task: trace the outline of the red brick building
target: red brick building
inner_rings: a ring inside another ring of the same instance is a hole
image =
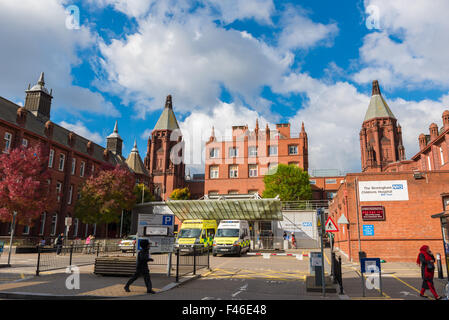
[[[204,194],[208,195],[219,194],[246,194],[257,193],[262,194],[264,187],[263,177],[269,170],[279,164],[294,164],[306,171],[308,170],[308,139],[303,125],[298,137],[291,137],[289,123],[277,124],[275,130],[270,129],[267,124],[265,130],[260,130],[257,120],[254,131],[250,131],[247,126],[233,126],[231,139],[220,141],[216,139],[213,128],[211,136],[206,145],[205,186]]]
[[[26,91],[25,105],[22,107],[0,96],[0,147],[2,152],[6,152],[20,145],[31,146],[41,143],[45,145],[49,156],[49,162],[48,166],[51,173],[50,185],[55,194],[54,198],[57,208],[54,212],[44,212],[33,226],[16,225],[15,234],[20,238],[28,238],[34,241],[41,238],[49,239],[60,233],[65,231],[65,217],[73,217],[74,208],[80,188],[85,179],[106,166],[114,166],[118,164],[125,164],[125,159],[122,154],[122,140],[118,132],[117,122],[112,134],[107,137],[107,147],[105,148],[54,123],[50,119],[52,92],[45,87],[44,74],[42,73],[37,84]],[[98,237],[105,237],[105,226],[84,224],[74,218],[68,234],[69,238],[84,238],[90,234],[94,234]],[[0,223],[0,236],[8,237],[10,227],[10,223]],[[150,184],[149,176],[145,176],[145,172],[136,172],[141,181]],[[110,237],[115,237],[117,228],[111,224],[108,228]]]
[[[430,124],[429,135],[421,134],[419,138],[420,151],[409,160],[405,160],[405,150],[402,144],[402,129],[381,94],[378,82],[373,80],[372,97],[360,133],[362,173],[347,174],[329,208],[329,214],[336,222],[344,216],[349,221],[349,225],[340,224],[340,231],[336,235],[335,245],[353,260],[358,260],[358,251],[365,251],[369,257],[379,257],[388,261],[415,261],[420,247],[424,244],[429,245],[434,253],[444,254],[441,226],[439,220],[430,217],[445,210],[442,197],[449,191],[449,158],[447,141],[449,141],[449,111],[443,112],[443,127],[439,130],[437,124]],[[393,196],[399,193],[400,197]]]

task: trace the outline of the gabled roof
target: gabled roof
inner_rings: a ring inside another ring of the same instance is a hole
[[[370,120],[376,118],[391,118],[396,119],[394,115],[388,105],[383,98],[380,91],[377,79],[373,83],[372,96],[369,105],[368,109],[365,116],[364,121]]]
[[[171,95],[168,95],[166,101],[165,107],[162,113],[153,130],[169,130],[173,131],[174,130],[179,129],[179,126],[172,108],[172,102]]]
[[[129,168],[135,173],[139,174],[148,175],[148,173],[139,154],[136,143],[135,141],[134,146],[134,147],[126,160],[126,163]]]

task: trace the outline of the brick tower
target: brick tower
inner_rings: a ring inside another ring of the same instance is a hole
[[[372,84],[372,96],[364,120],[360,134],[361,156],[362,172],[382,172],[387,165],[395,162],[405,160],[405,150],[402,143],[402,130],[395,117],[382,96],[380,90],[378,81],[374,80]]]
[[[185,164],[184,164],[181,144],[183,143],[180,129],[173,111],[171,94],[166,97],[165,107],[148,140],[147,154],[144,160],[145,166],[152,180],[155,195],[163,200],[167,200],[174,189],[184,187]]]

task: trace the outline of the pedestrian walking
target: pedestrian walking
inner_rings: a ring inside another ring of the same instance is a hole
[[[148,266],[148,262],[153,260],[149,253],[149,244],[148,240],[144,239],[140,241],[140,247],[142,248],[139,252],[137,257],[135,274],[131,277],[127,283],[124,288],[126,292],[130,292],[129,286],[136,280],[141,276],[144,278],[145,284],[147,288],[147,292],[152,294],[156,293],[152,290],[152,285]]]
[[[91,239],[90,236],[91,235],[87,236],[85,240],[85,244],[84,253],[90,253],[88,252],[89,250],[90,243]]]
[[[422,284],[422,288],[420,292],[420,297],[425,297],[424,294],[426,290],[430,290],[433,295],[438,300],[442,299],[438,295],[435,290],[433,281],[435,268],[435,259],[428,245],[424,245],[420,248],[420,252],[417,258],[417,264],[421,266],[421,273],[423,281]]]
[[[94,251],[95,236],[94,235],[90,235],[89,251],[89,253],[94,253],[95,249]]]
[[[292,248],[296,249],[296,241],[294,233],[292,231],[291,236],[292,244]]]
[[[64,237],[62,232],[61,234],[59,234],[56,240],[56,252],[58,256],[60,254],[62,250],[63,243]]]

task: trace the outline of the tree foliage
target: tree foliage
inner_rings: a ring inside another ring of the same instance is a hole
[[[0,221],[7,222],[11,221],[13,212],[17,212],[17,223],[24,225],[32,225],[34,220],[39,217],[42,212],[52,209],[52,202],[50,188],[48,182],[50,175],[48,168],[48,157],[42,145],[28,148],[21,147],[13,149],[8,153],[2,153],[0,156]]]
[[[310,200],[312,197],[312,192],[308,173],[304,171],[296,165],[291,165],[279,164],[275,169],[264,177],[265,189],[263,193],[263,198],[275,198],[278,194],[282,201],[287,201]]]
[[[155,200],[155,198],[153,194],[151,192],[149,188],[142,183],[140,184],[135,185],[134,190],[134,194],[136,198],[136,204],[138,204],[142,203],[142,194],[144,199],[143,202],[150,202]]]
[[[170,199],[175,200],[186,200],[190,199],[191,195],[190,191],[187,186],[186,188],[178,189],[174,189],[170,196]]]
[[[83,223],[93,224],[94,223],[106,223],[119,222],[122,211],[122,209],[131,210],[136,202],[136,198],[134,193],[135,177],[127,168],[118,165],[112,170],[102,170],[96,176],[92,176],[87,179],[80,190],[80,198],[76,203],[74,213]]]

